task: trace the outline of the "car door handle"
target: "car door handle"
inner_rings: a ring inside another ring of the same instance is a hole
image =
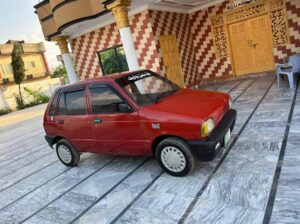
[[[64,120],[58,120],[58,124],[64,124]]]
[[[101,119],[97,118],[95,118],[94,121],[94,123],[101,123],[103,121]]]

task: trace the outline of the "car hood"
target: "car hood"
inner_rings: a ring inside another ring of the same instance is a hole
[[[172,95],[165,98],[154,104],[147,106],[147,110],[155,111],[165,113],[170,113],[170,114],[199,119],[199,120],[204,121],[211,117],[217,125],[224,115],[228,110],[228,104],[229,96],[228,94],[208,91],[200,90],[186,89],[182,89]]]

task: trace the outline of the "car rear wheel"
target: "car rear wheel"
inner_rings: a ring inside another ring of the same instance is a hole
[[[59,159],[64,165],[69,166],[77,166],[80,160],[80,154],[69,144],[67,140],[63,139],[56,144],[56,152]]]
[[[174,176],[183,176],[187,174],[193,170],[195,164],[195,160],[194,157],[191,152],[188,145],[183,140],[176,138],[171,137],[173,138],[167,138],[160,142],[157,147],[156,152],[156,157],[160,165],[165,171]]]

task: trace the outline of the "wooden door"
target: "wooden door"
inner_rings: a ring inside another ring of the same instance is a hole
[[[247,21],[237,23],[229,26],[229,29],[231,41],[232,53],[235,72],[238,75],[248,74],[252,72],[253,72],[253,61],[252,57],[251,50],[249,47],[249,42],[250,38],[249,34],[249,30],[248,26]]]
[[[163,61],[166,68],[166,75],[168,79],[172,81],[178,85],[182,87],[184,87],[184,83],[182,75],[181,62],[179,53],[177,45],[177,41],[175,36],[160,36],[159,39],[160,46],[162,53]]]
[[[236,75],[242,75],[251,73],[260,72],[274,70],[274,62],[270,32],[270,27],[268,24],[267,16],[261,16],[249,20],[230,25],[229,30],[230,37],[232,50],[233,62]]]
[[[268,25],[268,21],[266,16],[260,16],[262,17],[257,17],[248,21],[250,33],[250,44],[252,55],[254,67],[254,72],[262,72],[267,71],[274,70],[275,65],[274,64],[274,60],[272,48],[270,29],[270,25]]]

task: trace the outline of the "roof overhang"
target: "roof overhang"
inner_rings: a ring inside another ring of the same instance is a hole
[[[50,40],[60,35],[69,36],[72,38],[79,36],[83,34],[105,26],[114,23],[115,21],[111,13],[105,7],[115,1],[113,0],[45,0],[34,6],[38,15],[44,33],[45,39]],[[132,0],[130,8],[129,15],[133,15],[146,10],[155,10],[182,13],[186,13],[188,14],[223,2],[225,0],[145,0]]]

